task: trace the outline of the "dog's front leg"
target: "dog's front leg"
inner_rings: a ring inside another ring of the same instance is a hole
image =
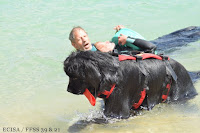
[[[125,119],[129,118],[130,114],[130,109],[129,102],[128,98],[122,98],[118,97],[114,96],[116,97],[110,97],[110,98],[105,100],[105,108],[104,112],[105,116],[115,118],[121,119]]]

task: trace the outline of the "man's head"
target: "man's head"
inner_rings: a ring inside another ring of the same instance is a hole
[[[92,48],[92,46],[88,36],[84,29],[79,26],[78,27],[74,27],[71,31],[69,35],[69,39],[74,47],[78,50],[83,51],[91,50]]]

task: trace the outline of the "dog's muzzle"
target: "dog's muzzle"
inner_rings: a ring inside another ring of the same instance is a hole
[[[67,91],[74,94],[79,95],[80,95],[84,93],[80,90],[77,90],[68,86],[68,87]]]

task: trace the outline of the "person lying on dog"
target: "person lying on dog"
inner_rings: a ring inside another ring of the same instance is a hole
[[[115,30],[116,28],[116,33],[114,37],[112,38],[112,42],[108,41],[104,42],[98,42],[94,44],[91,43],[89,38],[88,35],[84,29],[79,26],[72,29],[69,35],[69,39],[71,42],[72,46],[73,46],[77,49],[75,50],[85,51],[89,50],[93,51],[97,51],[98,50],[102,52],[113,52],[113,50],[117,50],[117,53],[121,53],[123,51],[141,51],[150,53],[154,53],[156,48],[157,47],[153,44],[147,41],[138,33],[129,29],[128,29],[121,25],[119,25],[114,28]]]
[[[111,42],[115,43],[115,48],[113,49],[117,49],[117,52],[120,53],[125,53],[129,51],[134,51],[136,53],[144,52],[145,53],[157,53],[156,50],[156,45],[155,45],[150,42],[145,40],[143,36],[142,36],[138,33],[130,29],[126,28],[122,25],[117,25],[117,26],[113,28],[117,31],[116,32],[111,41]],[[99,42],[95,43],[95,47],[101,51],[104,52],[109,52],[108,50],[104,48],[104,46],[109,45],[109,41],[105,41],[107,42]]]

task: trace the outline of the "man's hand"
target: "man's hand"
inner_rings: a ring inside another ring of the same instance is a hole
[[[102,52],[108,52],[112,51],[115,47],[115,44],[113,43],[111,43],[108,41],[104,42],[98,42],[94,44],[97,49]]]
[[[117,32],[121,29],[126,27],[122,26],[124,25],[118,25],[113,28],[117,31],[115,32]]]
[[[124,45],[126,42],[127,38],[128,37],[122,34],[120,34],[120,36],[118,38],[118,44],[120,45]]]

